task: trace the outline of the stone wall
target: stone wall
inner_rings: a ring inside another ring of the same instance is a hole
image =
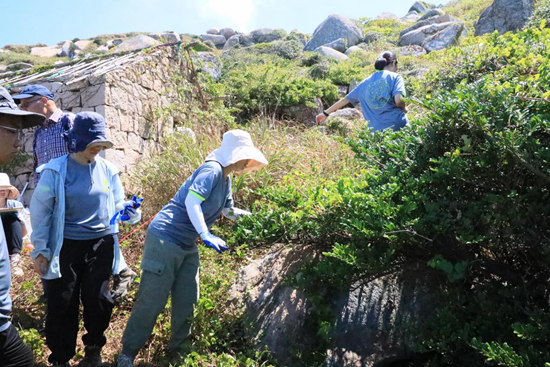
[[[59,82],[35,81],[31,84],[42,84],[54,92],[56,105],[63,110],[75,113],[83,111],[96,111],[105,117],[109,136],[115,147],[100,154],[120,168],[123,178],[128,177],[137,163],[159,149],[159,142],[162,137],[173,132],[174,124],[172,117],[159,119],[157,112],[171,104],[175,97],[169,72],[176,65],[173,60],[163,55],[157,55],[97,77],[93,76],[70,84]],[[22,145],[23,153],[29,157],[15,173],[14,185],[21,190],[28,180],[29,183],[23,199],[24,204],[28,205],[34,189],[32,149],[34,130],[27,130]]]

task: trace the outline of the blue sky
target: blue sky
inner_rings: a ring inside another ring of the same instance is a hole
[[[54,45],[63,40],[77,38],[84,39],[107,33],[122,33],[134,31],[152,32],[173,31],[180,33],[202,34],[210,27],[217,28],[230,27],[236,30],[243,32],[265,27],[282,28],[288,31],[298,29],[306,33],[312,33],[317,25],[330,14],[337,13],[353,18],[366,17],[374,17],[383,12],[389,11],[399,16],[404,16],[415,0],[396,0],[392,1],[368,0],[349,0],[342,2],[335,0],[183,0],[96,0],[86,1],[64,0],[32,0],[20,1],[2,0],[2,13],[0,17],[0,47],[10,44],[29,44],[43,43],[49,45]],[[442,0],[441,4],[449,1]]]

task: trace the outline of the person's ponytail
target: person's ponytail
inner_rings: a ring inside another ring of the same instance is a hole
[[[385,51],[379,55],[374,65],[376,70],[382,70],[393,62],[397,60],[396,56],[393,52],[389,51]]]

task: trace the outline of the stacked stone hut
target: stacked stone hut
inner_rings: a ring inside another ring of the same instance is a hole
[[[167,47],[150,50],[147,54],[139,51],[122,55],[115,55],[93,60],[87,59],[77,63],[54,68],[42,73],[24,74],[13,74],[7,77],[0,76],[0,85],[7,86],[12,94],[18,93],[27,85],[40,83],[54,92],[56,105],[63,110],[75,113],[83,111],[94,111],[105,116],[109,137],[114,144],[114,148],[101,152],[104,157],[118,166],[122,173],[129,173],[140,160],[158,149],[160,139],[174,130],[174,121],[171,117],[159,118],[156,111],[169,106],[175,99],[175,90],[172,86],[171,70],[176,70],[178,59],[175,55],[175,48]],[[11,181],[20,191],[28,183],[23,200],[25,204],[29,203],[34,189],[32,147],[34,130],[27,130],[22,145],[23,156],[28,159],[15,171]]]

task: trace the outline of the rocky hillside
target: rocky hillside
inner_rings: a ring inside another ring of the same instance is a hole
[[[180,63],[170,77],[176,99],[149,114],[160,120],[169,116],[178,128],[161,142],[161,152],[143,161],[125,177],[127,187],[137,187],[144,198],[144,224],[167,202],[189,174],[219,142],[222,132],[237,127],[247,129],[271,163],[264,170],[233,180],[236,204],[255,213],[234,224],[224,219],[213,230],[232,247],[222,257],[201,245],[201,298],[194,313],[194,332],[181,357],[172,358],[166,353],[170,330],[170,304],[160,316],[150,339],[136,361],[143,366],[469,366],[550,366],[548,272],[550,153],[550,29],[545,28],[549,1],[507,0],[483,1],[455,0],[442,7],[417,1],[403,17],[386,12],[374,18],[349,19],[337,14],[327,16],[311,35],[274,29],[259,29],[245,34],[229,29],[210,29],[202,35],[150,34],[111,35],[61,43],[52,57],[34,56],[27,46],[8,46],[0,54],[0,62],[7,66],[12,61],[33,61],[35,70],[7,71],[13,75],[30,74],[56,61],[69,62],[118,53],[150,48],[174,57]],[[410,127],[397,132],[370,134],[359,110],[352,107],[332,114],[325,126],[314,126],[313,117],[372,73],[375,57],[385,49],[395,50],[407,86]],[[40,327],[44,313],[40,282],[33,276],[30,261],[25,258],[27,275],[14,278],[14,319],[42,366],[48,353]],[[115,308],[103,355],[107,365],[114,362],[124,327],[136,296],[139,278],[126,299]],[[120,235],[129,266],[138,271],[146,225],[134,232],[126,227]],[[175,47],[154,47],[176,41]],[[192,128],[194,135],[177,132]]]

